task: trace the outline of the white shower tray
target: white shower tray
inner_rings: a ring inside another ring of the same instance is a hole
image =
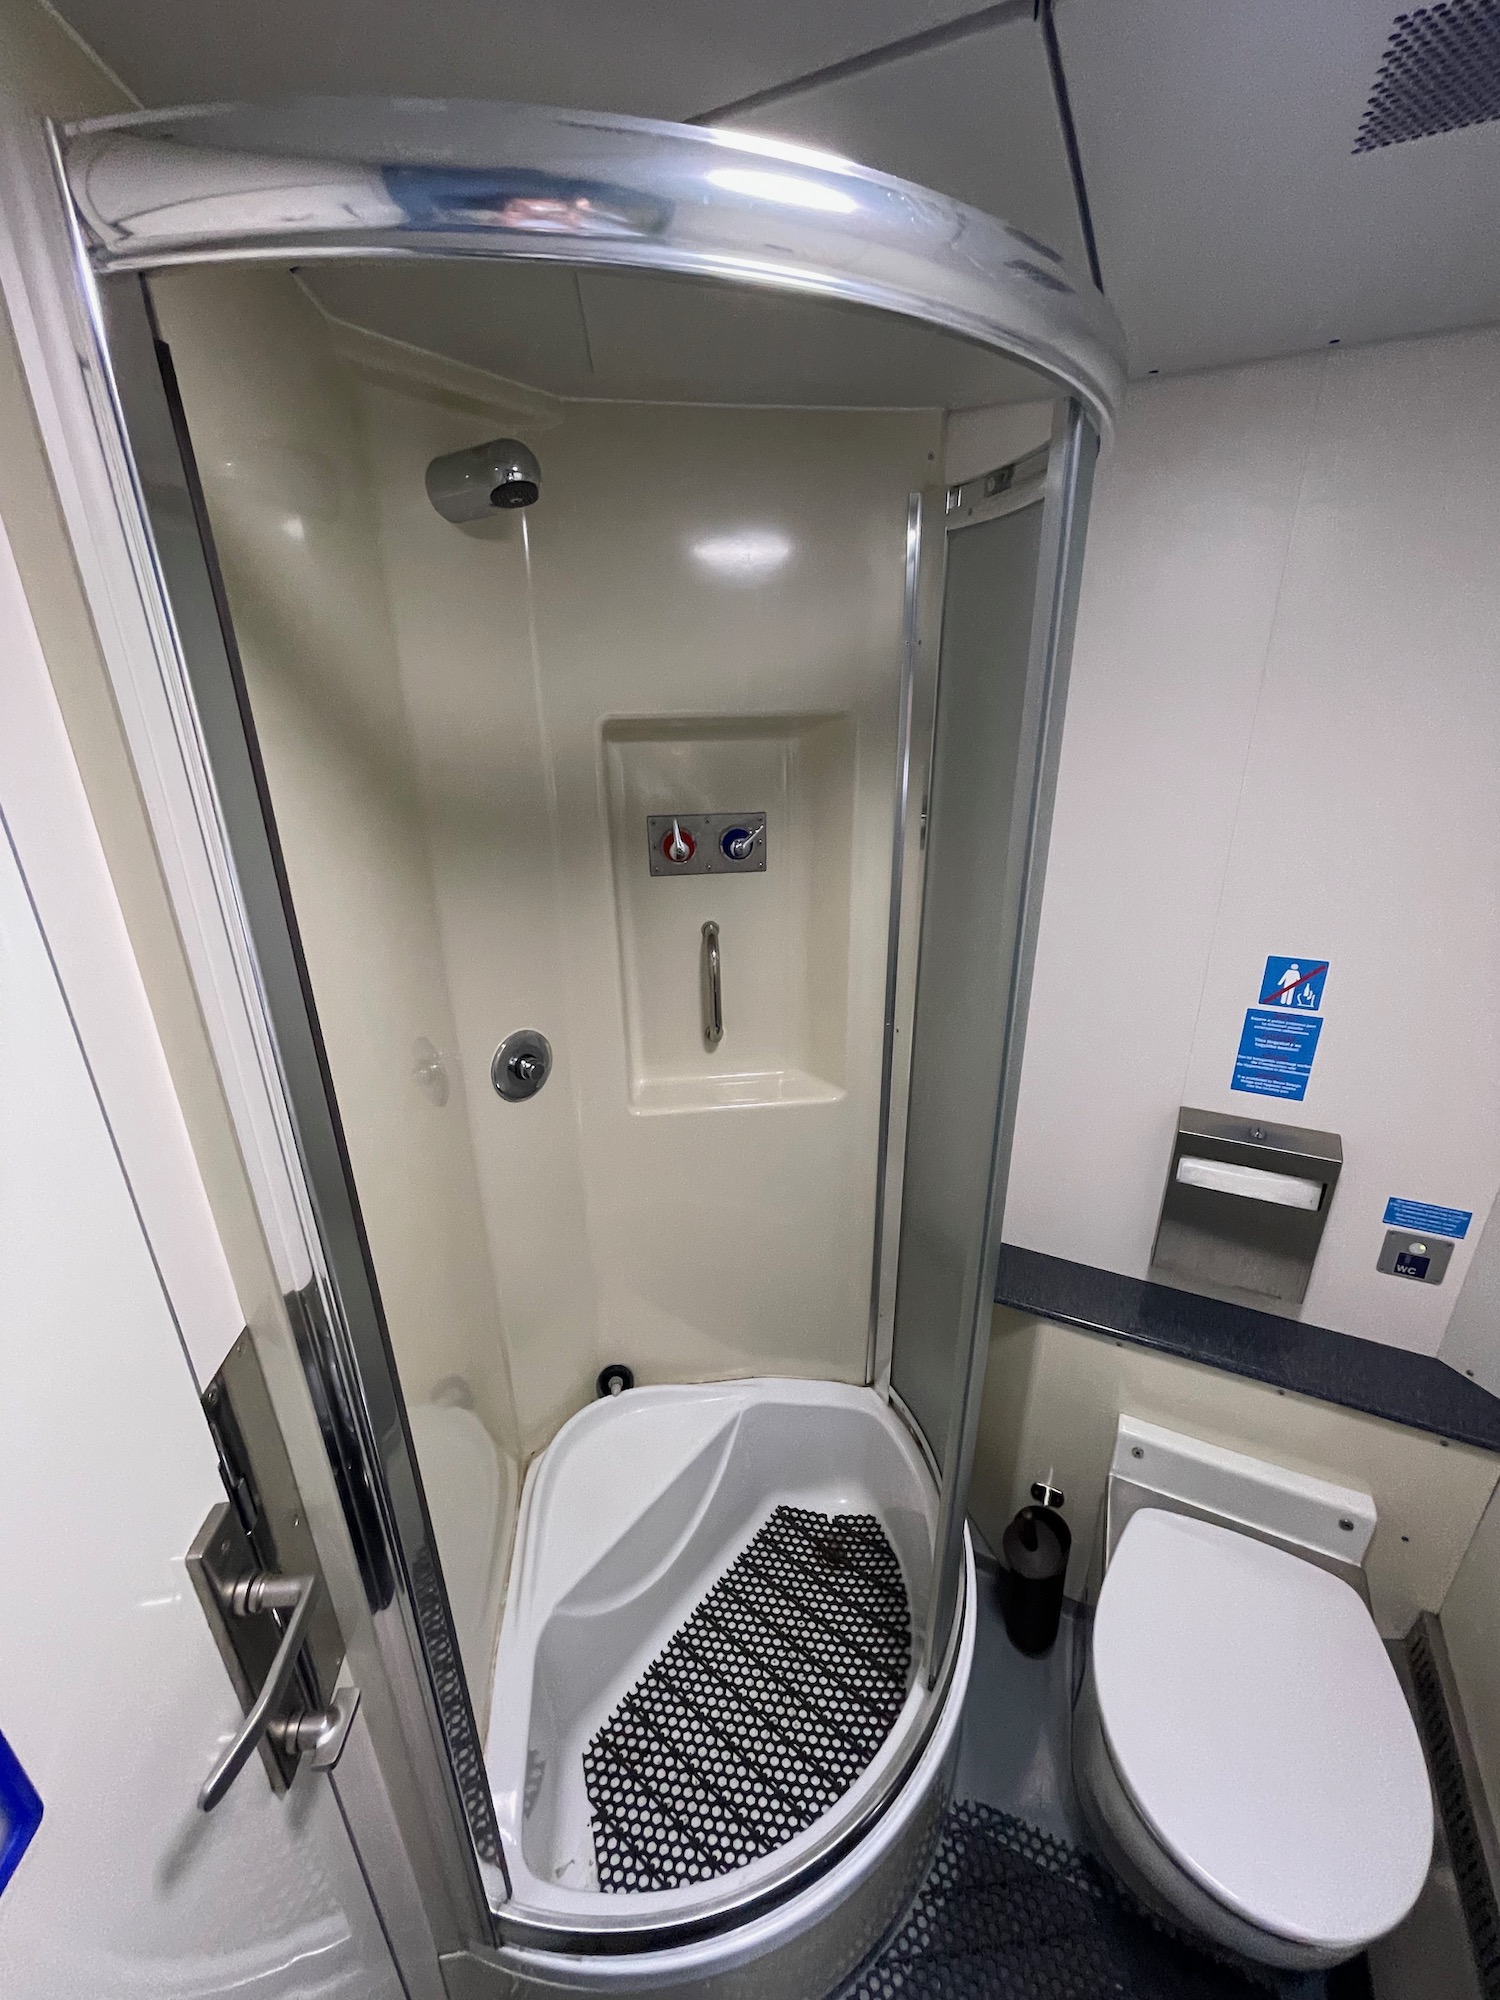
[[[875,1518],[901,1567],[916,1651],[926,1618],[937,1509],[933,1480],[912,1437],[884,1400],[867,1388],[824,1382],[764,1379],[713,1385],[641,1388],[591,1406],[571,1419],[531,1467],[523,1489],[512,1573],[498,1653],[485,1755],[513,1891],[506,1917],[575,1932],[648,1930],[756,1904],[846,1837],[917,1756],[944,1692],[929,1693],[908,1669],[906,1694],[887,1738],[841,1798],[786,1843],[728,1873],[670,1888],[608,1894],[599,1887],[583,1752],[626,1695],[779,1507]]]

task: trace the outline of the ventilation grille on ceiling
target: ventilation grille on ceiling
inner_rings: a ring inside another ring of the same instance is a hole
[[[1446,0],[1441,4],[1396,17],[1353,149],[1356,154],[1500,119],[1500,0]]]

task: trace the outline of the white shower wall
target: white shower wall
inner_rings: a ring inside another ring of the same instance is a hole
[[[457,1373],[500,1447],[524,1458],[586,1400],[605,1361],[626,1360],[643,1380],[698,1380],[765,1372],[860,1381],[866,1366],[907,497],[940,476],[940,414],[550,403],[469,371],[350,343],[286,273],[191,271],[153,285],[180,377],[233,609],[331,1066],[403,1383],[411,1401]],[[681,774],[684,808],[767,810],[766,874],[689,882],[648,878],[641,784],[671,793]],[[422,478],[431,457],[509,431],[528,439],[543,460],[543,499],[527,512],[457,529],[430,507]],[[542,1029],[556,1052],[552,1080],[531,1103],[501,1102],[488,1080],[495,1045],[521,1026]],[[704,914],[723,926],[727,1036],[715,1055],[698,1040],[697,938]],[[413,1075],[420,1038],[444,1054],[452,1093],[440,1109]]]
[[[469,1383],[477,1412],[501,1449],[515,1454],[519,1440],[472,1159],[465,1103],[455,1075],[447,1104],[439,1107],[414,1075],[419,1041],[430,1042],[454,1066],[455,1039],[377,536],[377,521],[353,385],[330,345],[326,323],[287,274],[213,269],[167,275],[152,284],[157,311],[177,369],[222,564],[341,1113],[391,1335],[408,1399],[424,1401],[435,1384],[455,1374]]]
[[[422,491],[426,461],[488,433],[428,393],[368,381],[361,391],[382,504],[384,556],[430,834],[439,909],[486,1215],[526,1442],[536,1446],[588,1397],[603,1362],[626,1360],[643,1380],[703,1379],[763,1372],[860,1380],[865,1372],[907,499],[936,471],[938,415],[567,404],[554,429],[517,428],[543,460],[543,499],[532,511],[463,530],[438,518]],[[770,811],[767,875],[713,883],[648,878],[644,816],[618,781],[611,826],[611,760],[676,734],[685,807]],[[696,938],[704,914],[723,924],[727,1031],[719,1068],[685,1055],[698,1009]],[[498,1100],[485,1071],[498,1040],[521,1025],[547,1033],[557,1061],[547,1089],[523,1106]],[[784,1057],[735,1028],[792,986],[811,994],[819,1026]],[[752,915],[793,894],[801,915],[761,933]],[[831,746],[796,778],[797,743]],[[760,781],[768,797],[718,796]]]

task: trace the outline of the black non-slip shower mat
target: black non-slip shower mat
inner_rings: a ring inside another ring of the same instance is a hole
[[[843,1796],[879,1751],[905,1701],[911,1661],[910,1614],[898,1560],[877,1519],[867,1515],[828,1515],[779,1506],[594,1736],[582,1756],[599,1884],[607,1892],[640,1892],[676,1887],[722,1876],[788,1842]]]
[[[878,1956],[843,1989],[840,2000],[1061,2000],[1277,2000],[1328,2000],[1369,1991],[1363,1963],[1326,1975],[1256,1973],[1210,1956],[1159,1925],[1088,1855],[996,1808],[965,1801],[949,1808],[933,1862],[908,1918]]]

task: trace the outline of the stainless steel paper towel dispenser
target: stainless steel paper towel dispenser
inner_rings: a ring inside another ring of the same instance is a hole
[[[1155,1282],[1262,1308],[1302,1303],[1342,1164],[1341,1138],[1336,1134],[1182,1107],[1179,1116],[1149,1274]]]

